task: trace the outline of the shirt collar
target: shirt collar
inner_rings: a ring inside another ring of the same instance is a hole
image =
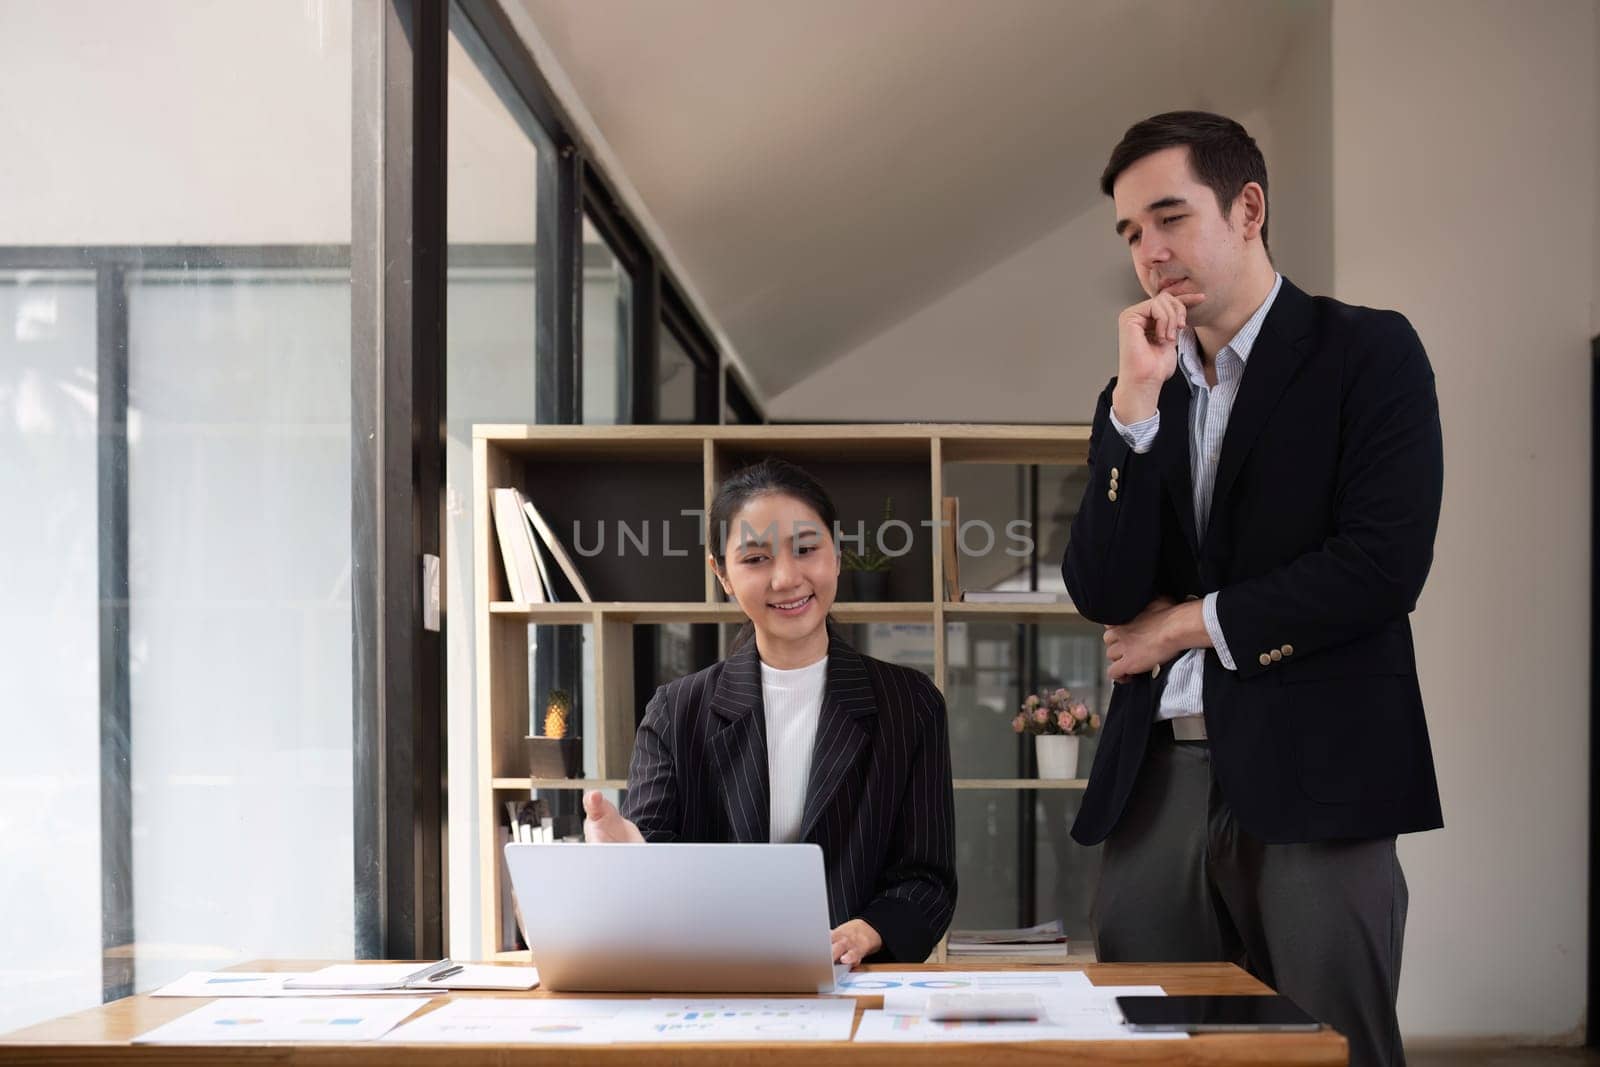
[[[1219,363],[1224,352],[1232,352],[1242,365],[1246,364],[1266,318],[1280,291],[1283,281],[1281,274],[1275,274],[1275,284],[1264,301],[1222,350],[1217,353]],[[1184,328],[1179,335],[1179,356],[1187,377],[1193,382],[1204,384],[1205,379],[1195,334],[1193,328]]]

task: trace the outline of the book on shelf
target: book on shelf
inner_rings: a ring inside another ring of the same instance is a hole
[[[502,950],[516,950],[527,947],[520,933],[515,897],[512,891],[509,871],[505,858],[505,845],[514,841],[516,832],[514,826],[498,826],[498,837],[497,860],[500,913],[499,945]],[[516,817],[513,811],[513,823]]]
[[[1035,590],[1001,590],[996,589],[966,591],[961,595],[962,602],[979,604],[1071,604],[1070,595],[1063,591]]]
[[[536,548],[526,522],[523,518],[520,493],[510,488],[494,488],[492,500],[496,532],[505,568],[508,591],[511,599],[519,603],[543,603],[546,599],[535,552]]]
[[[959,571],[959,502],[957,497],[947,496],[941,500],[942,539],[943,598],[947,602],[956,602],[962,599]]]
[[[548,602],[553,603],[561,602],[555,585],[551,579],[549,567],[546,560],[546,555],[539,543],[539,538],[533,528],[531,517],[527,513],[531,505],[518,493],[522,505],[520,515],[532,545],[535,564]]]
[[[572,561],[552,529],[531,500],[523,499],[522,506],[527,516],[543,543],[583,603],[592,603],[593,599]]]

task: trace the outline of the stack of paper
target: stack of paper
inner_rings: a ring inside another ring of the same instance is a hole
[[[359,996],[456,990],[529,990],[538,985],[538,973],[534,967],[485,964],[456,964],[446,960],[426,965],[369,963],[337,965],[306,973],[272,972],[191,972],[152,993],[153,997],[258,997]]]
[[[1003,957],[1009,959],[1036,962],[1065,962],[1068,957],[1069,946],[1062,921],[1058,919],[1028,928],[989,930],[951,930],[947,947],[950,957]]]
[[[386,1041],[401,1043],[484,1043],[561,1044],[849,1041],[854,1020],[853,1001],[821,998],[753,999],[657,999],[647,1000],[483,998],[450,1002],[387,1035]]]
[[[839,985],[841,993],[883,996],[883,1010],[864,1012],[854,1040],[865,1042],[919,1042],[1131,1040],[1169,1039],[1186,1035],[1136,1033],[1126,1028],[1115,1002],[1116,996],[1165,995],[1160,987],[1096,987],[1079,971],[875,971],[854,973]],[[1035,1022],[934,1022],[925,1018],[929,993],[959,993],[967,991],[986,994],[1026,993],[1036,997],[1045,1008],[1045,1017]]]
[[[134,1039],[134,1043],[164,1043],[187,1044],[226,1042],[344,1042],[376,1040],[429,1001],[423,997],[394,998],[323,998],[312,1000],[285,998],[246,998],[217,1000]]]
[[[473,998],[452,1001],[387,1034],[383,1040],[396,1043],[571,1044],[608,1044],[613,1042],[619,1016],[631,1008],[631,1002],[611,1000]]]

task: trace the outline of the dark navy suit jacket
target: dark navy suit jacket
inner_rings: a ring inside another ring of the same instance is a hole
[[[835,634],[830,641],[827,676],[804,809],[801,840],[819,845],[823,853],[831,924],[862,918],[877,930],[885,945],[872,961],[921,962],[929,955],[950,923],[956,899],[953,798],[946,711],[942,696],[925,674],[861,655]],[[660,687],[650,701],[636,736],[623,812],[649,841],[766,843],[769,839],[769,773],[759,656],[752,640],[718,664]]]
[[[1067,587],[1083,616],[1107,625],[1129,622],[1160,594],[1181,600],[1218,591],[1217,616],[1237,670],[1226,670],[1213,649],[1206,652],[1202,699],[1216,781],[1242,826],[1268,843],[1379,837],[1439,827],[1442,817],[1408,618],[1430,568],[1442,497],[1442,440],[1433,371],[1415,331],[1402,315],[1309,296],[1285,280],[1250,355],[1224,437],[1206,532],[1196,534],[1190,469],[1189,386],[1180,369],[1162,388],[1158,437],[1149,453],[1135,455],[1109,421],[1113,382],[1100,397],[1090,437],[1090,483],[1072,528],[1063,568]],[[1073,837],[1096,844],[1116,826],[1138,777],[1160,694],[1159,675],[1144,674],[1116,687]]]

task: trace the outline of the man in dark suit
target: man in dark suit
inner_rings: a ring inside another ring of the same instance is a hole
[[[956,901],[953,798],[945,706],[941,695],[926,674],[860,654],[837,635],[829,635],[826,677],[799,838],[822,847],[835,957],[845,962],[924,962],[948,927]],[[737,647],[724,661],[661,687],[650,701],[636,737],[627,794],[621,813],[596,791],[586,795],[586,837],[593,842],[768,842],[770,809],[768,743],[760,657],[754,640]]]
[[[1092,912],[1099,958],[1109,961],[1234,959],[1349,1037],[1352,1064],[1403,1064],[1395,1006],[1408,897],[1394,838],[1443,825],[1408,620],[1430,567],[1442,492],[1442,442],[1433,374],[1419,339],[1403,316],[1306,295],[1274,271],[1267,244],[1267,176],[1260,150],[1241,125],[1214,114],[1178,111],[1130,127],[1101,178],[1146,298],[1119,316],[1119,371],[1099,399],[1090,442],[1090,484],[1074,523],[1062,570],[1081,614],[1104,625],[1114,696],[1073,837],[1105,848]]]

